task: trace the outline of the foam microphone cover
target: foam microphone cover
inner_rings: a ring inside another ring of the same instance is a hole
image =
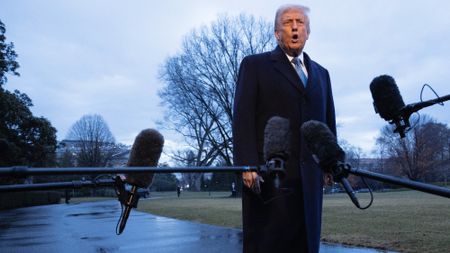
[[[269,118],[264,131],[264,145],[263,150],[265,162],[273,158],[281,158],[286,161],[290,154],[290,142],[291,136],[290,127],[290,123],[288,119],[277,116]]]
[[[319,121],[311,120],[304,123],[301,127],[301,131],[306,142],[306,144],[311,153],[315,155],[318,161],[320,166],[326,171],[330,170],[339,162],[345,162],[345,153],[342,149],[337,143],[336,137],[331,131],[325,123]]]
[[[127,165],[129,167],[153,167],[157,166],[163,148],[164,142],[164,138],[157,130],[151,129],[145,129],[140,132],[135,139],[134,143],[132,147]],[[143,188],[147,188],[152,182],[153,177],[153,173],[131,173],[126,175],[125,181],[130,184]]]
[[[370,88],[374,102],[374,106],[377,113],[378,112],[383,119],[387,121],[393,120],[397,118],[399,114],[401,109],[405,106],[405,104],[400,93],[397,85],[395,81],[391,76],[386,75],[382,75],[373,79],[373,80],[370,84]]]

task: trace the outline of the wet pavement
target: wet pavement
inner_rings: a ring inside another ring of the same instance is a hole
[[[124,232],[119,237],[114,233],[121,209],[118,201],[107,201],[72,204],[64,204],[30,207],[4,211],[0,211],[0,252],[7,253],[35,252],[40,253],[64,252],[71,253],[101,253],[132,252],[185,253],[196,252],[238,253],[242,251],[242,230],[219,227],[162,217],[140,212],[133,210],[131,214]],[[337,245],[322,244],[320,253],[366,253],[385,252],[362,248],[350,248]]]

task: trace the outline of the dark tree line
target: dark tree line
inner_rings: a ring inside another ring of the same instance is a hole
[[[33,105],[27,95],[16,90],[14,93],[1,89],[0,92],[0,145],[1,151],[0,166],[23,165],[37,167],[54,166],[54,152],[56,148],[56,130],[46,118],[33,116],[29,108]]]
[[[341,141],[340,145],[346,153],[347,161],[352,167],[384,174],[391,175],[417,181],[449,185],[450,177],[450,128],[445,124],[438,122],[434,119],[426,115],[411,117],[411,122],[413,126],[403,139],[399,137],[398,133],[394,133],[394,126],[390,125],[385,125],[380,131],[380,133],[376,140],[376,158],[365,158],[360,148],[354,147],[345,141]],[[372,189],[396,188],[398,186],[387,184],[375,180],[367,179],[366,180]],[[368,187],[362,181],[360,177],[350,175],[348,179],[356,189]]]
[[[0,87],[7,83],[7,74],[12,74],[17,76],[21,76],[17,70],[19,68],[19,64],[16,60],[17,56],[18,56],[14,49],[14,44],[11,42],[8,43],[5,36],[6,30],[4,23],[0,19]]]
[[[37,167],[53,166],[55,163],[56,135],[56,130],[46,118],[34,116],[30,110],[33,105],[32,100],[24,93],[17,90],[10,92],[4,88],[8,80],[7,75],[9,74],[19,76],[17,70],[20,66],[16,60],[17,56],[12,42],[8,43],[5,36],[6,29],[4,24],[0,20],[0,166],[10,166],[19,165]],[[13,179],[1,178],[0,182],[17,182]]]
[[[413,180],[433,182],[440,181],[447,181],[450,175],[450,130],[447,125],[440,123],[426,115],[422,115],[411,120],[414,126],[403,139],[399,138],[397,133],[393,133],[393,128],[390,124],[382,129],[377,141],[381,156],[386,159],[383,165],[385,170],[397,175],[406,177]]]

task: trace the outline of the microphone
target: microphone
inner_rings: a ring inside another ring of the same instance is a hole
[[[330,130],[327,125],[321,122],[313,120],[311,120],[304,123],[301,127],[301,131],[304,137],[307,146],[313,155],[313,157],[322,169],[323,170],[332,174],[335,181],[340,182],[354,204],[358,207],[361,207],[350,184],[346,178],[348,174],[344,171],[345,165],[345,153],[337,143],[337,140],[335,136]]]
[[[290,124],[289,120],[285,118],[276,116],[270,118],[266,124],[264,132],[264,143],[263,150],[264,158],[266,162],[266,168],[268,172],[274,179],[274,186],[279,189],[280,183],[280,178],[284,177],[285,171],[285,167],[284,163],[289,158],[290,152],[290,138],[291,140]]]
[[[388,75],[382,75],[373,79],[370,84],[370,88],[374,102],[373,103],[376,114],[377,113],[385,120],[391,124],[395,124],[397,128],[393,131],[400,134],[401,138],[405,137],[405,131],[409,126],[409,117],[412,112],[407,115],[401,110],[405,107],[405,105],[394,78]]]
[[[131,150],[127,166],[132,167],[157,166],[163,148],[164,138],[159,132],[153,129],[145,129],[138,134],[135,140]],[[119,196],[119,199],[125,207],[124,211],[121,216],[118,234],[122,233],[125,227],[128,218],[132,207],[136,208],[139,198],[137,191],[137,187],[144,188],[149,187],[152,182],[153,177],[153,173],[131,173],[125,175],[125,182],[131,184],[132,186],[130,193],[125,196]]]
[[[394,132],[398,132],[402,138],[405,137],[405,130],[410,127],[409,118],[411,114],[423,108],[439,103],[450,100],[450,95],[440,97],[426,101],[405,105],[399,91],[394,79],[390,76],[386,75],[382,75],[373,79],[370,85],[370,88],[374,102],[375,112],[380,114],[381,117],[390,123],[396,125]]]

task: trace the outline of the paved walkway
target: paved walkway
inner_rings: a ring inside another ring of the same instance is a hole
[[[0,252],[5,253],[35,252],[40,253],[64,252],[69,253],[116,253],[127,252],[188,253],[192,252],[199,253],[238,253],[242,251],[242,231],[238,230],[183,221],[157,216],[133,210],[128,221],[127,226],[123,234],[118,236],[114,233],[120,213],[120,206],[117,200],[84,203],[78,204],[63,204],[31,207],[5,211],[0,211]],[[356,248],[351,248],[322,244],[320,253],[369,253],[380,252],[375,250]]]

